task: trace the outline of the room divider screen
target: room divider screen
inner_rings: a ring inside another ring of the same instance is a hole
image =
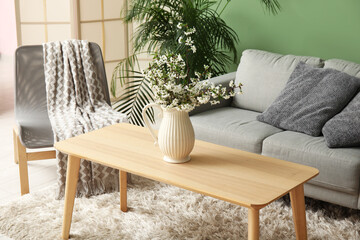
[[[119,61],[129,56],[132,51],[131,38],[135,24],[129,24],[125,23],[120,13],[128,8],[128,1],[124,0],[26,0],[15,0],[15,4],[17,25],[17,32],[18,46],[39,44],[50,41],[69,39],[85,39],[92,42],[96,42],[102,49],[108,83],[110,84],[113,70]],[[145,67],[151,58],[147,54],[142,54],[139,58],[140,66]],[[120,85],[118,85],[116,96],[111,96],[114,101],[121,93]]]

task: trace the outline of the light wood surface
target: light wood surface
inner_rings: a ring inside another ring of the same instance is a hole
[[[260,235],[259,228],[259,209],[249,208],[248,211],[248,239],[251,240],[258,240]]]
[[[72,38],[77,39],[81,39],[80,26],[80,12],[79,1],[77,0],[70,0],[70,18],[71,30],[71,34]]]
[[[22,40],[21,27],[20,10],[20,0],[15,0],[14,2],[15,8],[16,24],[17,43],[17,46],[21,46],[22,44]]]
[[[153,140],[146,128],[121,123],[69,139],[55,144],[55,148],[61,151],[105,165],[138,175],[173,185],[243,206],[260,209],[318,174],[318,170],[310,167],[243,151],[196,140],[194,149],[191,155],[191,161],[183,164],[170,164],[163,161],[163,156],[158,147],[153,145]]]
[[[119,181],[120,187],[120,207],[121,211],[126,212],[127,212],[128,208],[127,210],[127,173],[124,171],[119,171],[119,177],[120,183]]]
[[[304,190],[303,185],[299,185],[294,189],[290,191],[290,196],[292,207],[294,226],[295,224],[296,239],[306,240],[307,238],[306,218],[305,211],[304,194]]]
[[[17,145],[18,139],[17,127],[15,125],[13,128],[13,139],[14,155],[14,160],[15,164],[18,164],[19,162],[18,143]]]
[[[46,151],[34,152],[28,153],[26,154],[27,158],[27,161],[33,161],[38,160],[51,159],[56,158],[56,151],[54,150],[52,151]]]
[[[14,162],[19,165],[19,173],[20,183],[21,195],[23,195],[29,193],[29,188],[28,165],[28,161],[34,161],[48,159],[52,159],[56,157],[56,151],[54,150],[47,151],[31,152],[27,153],[26,147],[22,145],[18,132],[18,127],[14,125],[13,130],[13,134],[14,156]]]
[[[67,179],[65,193],[65,198],[64,213],[63,222],[62,237],[63,239],[67,239],[69,238],[69,234],[71,223],[72,215],[74,204],[74,200],[75,198],[77,185],[80,166],[80,158],[73,156],[69,155],[68,158],[67,174],[66,179]]]
[[[14,148],[14,156],[15,162],[17,161],[19,165],[19,171],[20,183],[21,195],[23,195],[29,193],[28,169],[27,160],[27,156],[26,149],[22,144],[19,137],[18,132],[16,127],[13,128]]]

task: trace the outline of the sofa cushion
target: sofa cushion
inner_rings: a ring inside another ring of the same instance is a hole
[[[356,64],[356,63],[338,59],[329,59],[324,62],[324,68],[330,68],[335,69],[339,71],[341,71],[353,76],[360,77],[360,64]]]
[[[358,93],[344,109],[338,114],[327,122],[322,129],[326,142],[329,147],[343,147],[360,146],[360,93]],[[355,63],[342,60],[334,59],[325,61],[325,67],[336,69],[347,73],[354,76],[360,77],[360,65]]]
[[[340,71],[333,69],[329,69],[317,68],[300,62],[291,75],[285,87],[277,98],[265,112],[258,116],[258,120],[272,125],[279,128],[301,132],[314,136],[319,136],[324,125],[327,121],[341,111],[349,102],[358,91],[360,84],[360,79]]]
[[[225,107],[223,108],[215,109],[197,114],[190,117],[194,128],[196,138],[202,140],[217,144],[239,149],[260,154],[262,149],[262,143],[265,138],[271,135],[283,131],[267,124],[256,121],[256,117],[259,113],[251,111],[230,107]]]
[[[319,175],[310,181],[312,184],[334,190],[344,192],[351,194],[357,194],[359,190],[360,176],[360,148],[347,148],[331,149],[326,146],[324,137],[314,137],[301,133],[289,131],[285,131],[272,135],[264,140],[262,154],[284,160],[306,165],[317,168],[320,172]]]
[[[243,85],[243,93],[235,96],[233,102],[233,106],[240,108],[261,112],[265,111],[279,94],[284,87],[289,77],[299,62],[302,61],[314,66],[322,67],[322,62],[320,58],[301,56],[287,55],[283,55],[257,50],[245,50],[242,55],[240,63],[237,70],[235,81],[238,85],[240,81]]]
[[[360,93],[358,93],[344,109],[338,114],[328,121],[327,121],[322,130],[326,143],[328,147],[360,147]]]

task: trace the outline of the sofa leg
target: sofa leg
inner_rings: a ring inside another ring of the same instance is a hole
[[[15,163],[17,162],[19,165],[20,185],[21,191],[21,195],[23,195],[29,193],[28,169],[27,162],[27,158],[26,147],[21,144],[18,133],[15,127],[13,131],[14,137],[14,153]]]

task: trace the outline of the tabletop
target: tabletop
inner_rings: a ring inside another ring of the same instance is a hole
[[[191,154],[191,159],[188,163],[176,164],[168,163],[162,160],[163,155],[155,144],[147,128],[124,123],[120,123],[71,138],[55,143],[55,148],[65,153],[151,179],[166,183],[210,196],[246,207],[262,207],[284,195],[294,188],[316,176],[319,172],[317,169],[302,165],[240,150],[218,145],[196,139],[194,148]]]

